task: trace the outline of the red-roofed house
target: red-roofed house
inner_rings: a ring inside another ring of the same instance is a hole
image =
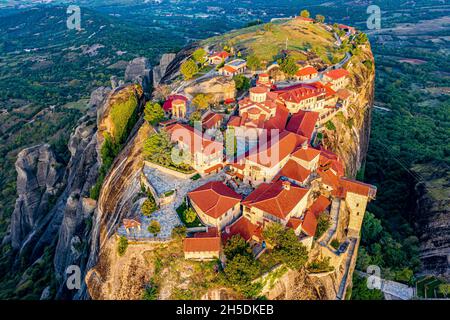
[[[194,169],[203,174],[208,169],[223,163],[223,144],[217,141],[211,140],[207,137],[202,135],[202,133],[197,131],[192,127],[187,125],[177,123],[177,124],[169,126],[165,129],[171,137],[172,142],[177,143],[179,149],[184,151],[184,155],[190,155],[190,159],[184,159],[184,161],[189,163]]]
[[[202,116],[202,125],[203,129],[207,130],[210,129],[218,129],[222,125],[223,117],[222,115],[213,112],[209,110]]]
[[[316,171],[319,166],[320,155],[320,151],[311,147],[310,147],[306,144],[305,144],[300,147],[294,152],[292,154],[292,159],[299,163],[302,166],[307,169],[311,171]]]
[[[305,186],[307,183],[311,174],[311,171],[307,169],[302,166],[296,161],[291,159],[285,165],[276,176],[273,180],[288,180],[291,182],[300,186]]]
[[[233,190],[221,182],[210,182],[188,193],[188,197],[192,206],[197,213],[201,221],[206,225],[216,227],[221,230],[237,218],[240,213],[240,205],[242,197]]]
[[[238,171],[244,178],[244,182],[256,186],[264,182],[270,182],[275,176],[284,166],[288,162],[291,153],[303,144],[307,143],[307,138],[298,135],[288,131],[284,131],[277,136],[270,137],[266,143],[262,143],[248,152],[245,157],[238,160],[237,164],[243,166],[243,169]],[[234,167],[231,167],[232,171],[238,170]]]
[[[286,126],[286,130],[290,131],[308,138],[311,141],[313,134],[316,129],[316,125],[320,115],[318,112],[306,111],[301,110],[293,115]]]
[[[180,100],[182,100],[186,102],[187,104],[188,98],[182,95],[172,95],[170,96],[169,96],[165,102],[164,101],[163,108],[164,109],[166,116],[173,114],[172,113],[172,105],[173,101]]]
[[[243,215],[247,218],[254,224],[263,224],[276,222],[286,226],[289,220],[293,217],[300,217],[306,208],[310,190],[293,185],[288,181],[278,181],[268,184],[266,183],[262,184],[256,189],[242,202],[243,206]]]
[[[234,60],[229,62],[224,65],[224,67],[219,69],[219,74],[229,77],[232,77],[236,75],[244,73],[246,69],[247,65],[246,61],[242,59],[236,59]]]
[[[222,52],[216,52],[212,54],[212,55],[208,57],[208,61],[210,64],[217,65],[221,64],[221,63],[226,61],[229,57],[230,55],[229,53],[225,51],[220,51]]]
[[[322,85],[317,85],[315,82],[310,84],[300,84],[288,87],[274,91],[277,95],[277,101],[282,104],[285,104],[288,109],[292,114],[297,112],[301,110],[316,110],[323,109],[326,105],[326,99],[329,94],[326,88]]]
[[[346,25],[342,24],[338,24],[338,28],[348,33],[352,34],[356,34],[356,29],[353,27]]]
[[[212,260],[220,258],[221,246],[221,241],[220,237],[200,237],[198,238],[185,238],[183,241],[183,248],[185,259],[200,260],[200,261],[207,260]]]
[[[320,214],[324,212],[329,207],[331,203],[328,198],[327,198],[322,195],[320,195],[308,209],[305,214],[303,218],[303,222],[301,227],[301,231],[310,237],[315,237],[318,221]]]
[[[350,77],[349,79],[350,73],[346,70],[341,68],[339,69],[332,70],[330,71],[325,73],[323,79],[323,81],[327,83],[330,82],[334,91],[345,88],[348,85]]]
[[[310,66],[306,66],[306,67],[299,69],[295,75],[295,77],[297,80],[298,81],[303,81],[312,79],[317,77],[318,76],[318,72],[314,67]]]
[[[262,242],[262,233],[263,229],[261,225],[253,224],[250,220],[243,216],[231,225],[226,227],[222,233],[222,239],[224,243],[234,236],[239,235],[247,242],[251,241]]]

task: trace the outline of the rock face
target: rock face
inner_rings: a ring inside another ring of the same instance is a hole
[[[17,179],[17,191],[19,196],[16,202],[15,208],[11,220],[11,228],[10,239],[13,249],[21,249],[31,235],[44,220],[48,216],[48,212],[63,186],[63,181],[64,168],[62,163],[57,160],[54,153],[49,145],[45,144],[25,149],[19,153],[16,163]]]
[[[140,84],[144,91],[145,95],[150,95],[151,90],[152,86],[152,78],[151,67],[149,62],[147,58],[139,57],[131,61],[127,67],[125,73],[125,82],[128,82]]]
[[[345,164],[346,168],[346,175],[350,177],[355,177],[358,171],[364,164],[369,145],[372,113],[374,95],[375,73],[374,67],[369,68],[364,65],[363,61],[371,61],[374,66],[373,56],[369,45],[366,45],[357,56],[353,56],[345,67],[351,74],[349,88],[354,94],[344,116],[335,116],[331,120],[336,128],[332,130],[325,129],[323,142],[326,148],[335,152]]]
[[[415,188],[417,196],[416,212],[414,214],[414,220],[420,243],[420,256],[423,266],[421,273],[426,274],[431,274],[444,277],[450,281],[450,193],[449,189],[450,181],[450,174],[447,166],[437,163],[434,165],[417,165],[413,169],[417,174],[423,177],[423,181],[419,182]]]
[[[165,74],[170,63],[175,59],[176,55],[176,54],[172,53],[162,54],[159,65],[154,67],[153,70],[153,86],[155,87],[158,85]]]
[[[213,102],[217,103],[226,99],[233,98],[234,100],[236,93],[236,88],[234,80],[230,79],[220,76],[211,78],[188,87],[186,87],[184,91],[189,95],[194,96],[199,93],[211,94]]]

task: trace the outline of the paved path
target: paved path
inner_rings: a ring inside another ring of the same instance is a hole
[[[156,169],[148,167],[144,167],[144,173],[148,179],[152,179],[149,183],[156,183],[156,184],[164,182],[164,185],[176,190],[177,194],[175,201],[167,205],[163,206],[157,211],[152,214],[151,217],[140,216],[141,222],[141,231],[133,230],[128,236],[125,229],[122,224],[118,230],[118,234],[122,236],[126,236],[132,239],[146,240],[150,240],[154,239],[153,235],[149,233],[147,229],[151,222],[154,220],[159,222],[161,227],[161,231],[155,240],[164,241],[170,239],[173,228],[182,224],[182,223],[177,214],[176,210],[183,202],[187,193],[210,181],[225,181],[225,173],[221,172],[217,174],[207,176],[207,177],[194,181],[190,179],[183,179],[167,174],[161,172]],[[141,199],[141,206],[145,199]],[[164,186],[159,187],[164,188]]]
[[[389,280],[380,279],[381,285],[380,290],[391,300],[399,299],[400,300],[412,300],[415,296],[415,289],[404,284],[397,282]],[[356,271],[360,276],[368,278],[370,275],[364,272],[360,271]]]
[[[328,245],[335,234],[338,226],[339,218],[340,206],[341,200],[337,198],[334,198],[332,202],[330,213],[331,222],[331,226],[330,227],[322,238],[320,242],[320,245],[324,246]]]
[[[344,300],[345,298],[345,294],[349,275],[349,271],[351,266],[353,255],[354,254],[357,240],[358,239],[352,238],[350,240],[349,238],[350,245],[349,245],[347,258],[345,264],[345,269],[343,277],[340,284],[338,292],[336,298],[339,300]]]

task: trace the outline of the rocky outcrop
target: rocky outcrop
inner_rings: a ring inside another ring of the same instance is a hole
[[[5,242],[10,241],[13,249],[22,250],[27,242],[37,230],[40,224],[44,223],[49,215],[49,210],[59,194],[63,186],[64,166],[56,157],[52,149],[47,143],[22,150],[19,154],[15,165],[17,173],[17,187],[18,199],[16,200],[15,209],[11,218],[10,233],[10,237],[5,238]]]
[[[127,216],[134,204],[138,199],[138,195],[141,189],[140,180],[140,176],[143,165],[143,147],[145,140],[154,130],[148,123],[141,120],[136,126],[137,130],[132,135],[127,145],[115,160],[112,169],[106,178],[103,185],[95,214],[90,254],[88,265],[88,270],[103,265],[102,257],[103,249],[111,238],[120,222]],[[92,285],[93,281],[97,284],[99,274],[90,272],[86,278],[87,287],[83,287],[83,293],[78,298],[85,298],[89,297],[88,290],[98,285]]]
[[[336,129],[329,129],[325,128],[323,143],[326,148],[335,152],[339,156],[346,166],[346,175],[349,177],[355,177],[357,173],[364,163],[369,145],[373,104],[374,98],[375,72],[373,56],[369,44],[361,48],[361,52],[357,55],[352,57],[345,67],[351,73],[349,89],[354,93],[348,106],[344,112],[339,113],[330,120]],[[367,60],[372,62],[372,67],[367,67],[363,62]]]
[[[147,58],[139,57],[131,61],[127,67],[125,73],[125,79],[124,79],[126,83],[137,83],[143,88],[144,92],[147,96],[150,96],[152,85],[152,72],[151,66]]]
[[[180,76],[180,70],[181,64],[189,58],[192,54],[196,48],[198,44],[194,42],[192,42],[182,50],[177,53],[175,57],[166,68],[166,72],[162,78],[159,82],[161,84],[171,84],[173,80]]]
[[[450,193],[449,189],[450,183],[450,174],[446,165],[441,163],[437,163],[429,165],[417,165],[412,169],[418,176],[422,177],[422,181],[418,182],[415,188],[417,198],[416,209],[414,216],[415,225],[420,243],[420,251],[419,255],[423,265],[420,272],[426,275],[433,274],[431,275],[442,276],[450,280]]]
[[[154,67],[153,70],[153,87],[155,87],[158,85],[165,74],[171,62],[175,59],[176,55],[177,54],[171,53],[165,53],[167,54],[163,54],[160,60],[159,65]]]
[[[234,80],[220,76],[210,78],[187,87],[183,90],[189,95],[194,96],[199,93],[207,94],[211,95],[213,103],[218,103],[227,99],[233,98],[234,100],[236,93],[236,88]]]

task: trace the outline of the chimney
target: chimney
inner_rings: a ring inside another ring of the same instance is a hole
[[[291,183],[288,181],[283,181],[282,183],[283,189],[287,190],[288,192],[291,188]]]
[[[308,143],[306,142],[305,141],[302,145],[302,149],[304,150],[308,149]]]

